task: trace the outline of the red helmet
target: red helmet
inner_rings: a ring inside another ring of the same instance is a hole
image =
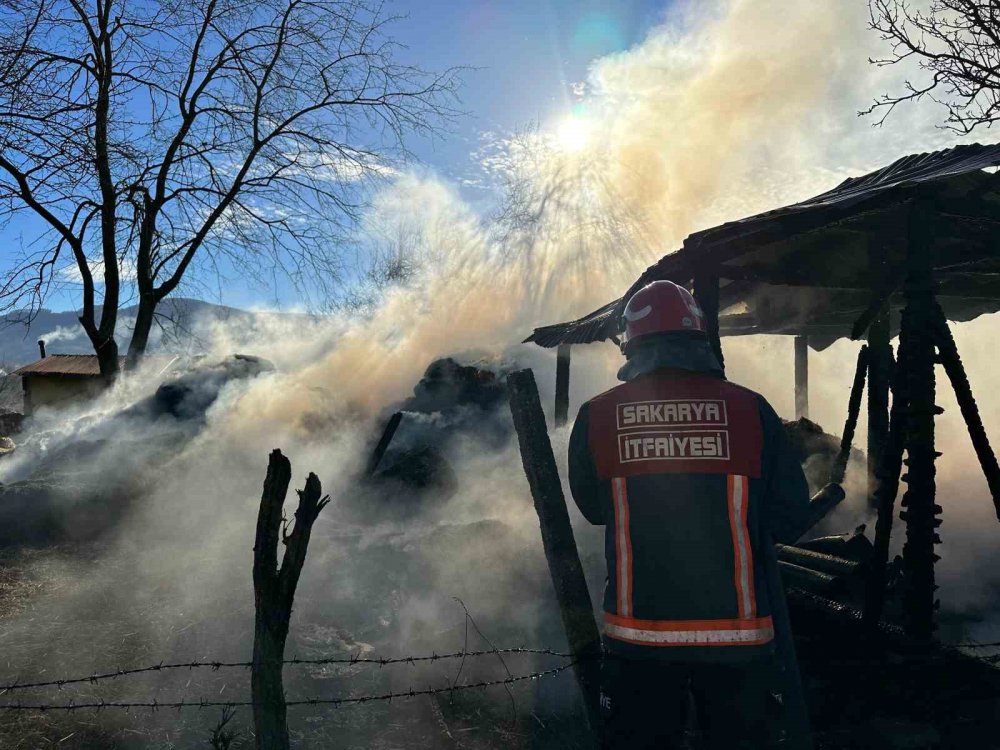
[[[637,338],[651,334],[688,331],[705,333],[706,329],[704,315],[691,294],[684,288],[670,281],[660,280],[648,284],[633,295],[629,300],[624,310],[625,328],[624,342],[626,345]]]

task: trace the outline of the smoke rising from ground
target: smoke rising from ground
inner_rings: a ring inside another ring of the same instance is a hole
[[[486,630],[551,635],[552,609],[530,500],[514,445],[486,452],[473,435],[462,435],[449,453],[460,479],[457,495],[425,516],[363,528],[337,514],[337,503],[383,501],[354,482],[379,417],[410,391],[431,359],[450,354],[498,367],[533,366],[549,405],[554,371],[552,353],[516,344],[537,325],[579,317],[622,293],[645,267],[697,229],[806,197],[906,153],[938,147],[948,138],[932,128],[935,113],[917,109],[877,130],[854,114],[886,86],[885,74],[867,66],[870,47],[863,2],[736,0],[686,5],[638,47],[595,62],[581,111],[587,140],[570,148],[543,128],[521,137],[501,138],[484,170],[509,192],[500,199],[507,226],[494,227],[464,201],[458,188],[431,174],[403,174],[376,197],[363,227],[365,236],[390,236],[404,226],[421,261],[404,285],[389,288],[371,305],[322,319],[270,316],[255,329],[216,324],[204,336],[214,357],[237,351],[269,358],[278,371],[227,387],[209,411],[205,429],[165,465],[143,470],[142,500],[125,515],[97,559],[45,572],[64,583],[15,621],[0,647],[23,646],[11,667],[76,672],[107,664],[107,657],[152,661],[169,656],[227,658],[246,655],[252,626],[250,568],[253,527],[268,451],[279,446],[292,459],[296,487],[314,470],[335,502],[319,520],[302,581],[291,631],[320,639],[324,628],[351,622],[358,640],[395,635],[403,649],[421,633],[452,635],[463,620],[449,597],[461,595]],[[963,608],[995,594],[986,572],[998,532],[988,498],[943,378],[939,488],[944,499],[942,598]],[[791,341],[775,337],[725,341],[729,377],[767,394],[781,415],[791,416]],[[812,359],[812,417],[832,433],[843,425],[857,344],[842,341]],[[987,391],[990,382],[989,319],[955,327],[989,430],[1000,421],[1000,403]],[[620,357],[611,344],[575,349],[571,407],[612,385]],[[71,442],[81,427],[149,392],[149,381],[137,377],[89,409],[48,426],[51,441]],[[491,547],[463,545],[437,527],[488,520],[501,524]],[[578,522],[579,540],[598,579],[600,532]],[[417,583],[392,566],[414,565],[427,574]],[[566,430],[553,434],[557,457],[564,462]],[[23,461],[3,467],[5,482]],[[148,435],[138,427],[130,439],[141,443]]]

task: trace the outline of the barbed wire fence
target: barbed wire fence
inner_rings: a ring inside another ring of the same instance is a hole
[[[509,647],[488,650],[464,651],[418,656],[395,657],[391,658],[354,656],[348,657],[296,658],[286,659],[274,663],[289,666],[359,665],[368,664],[381,667],[403,664],[414,664],[461,658],[511,654],[525,654],[572,658],[571,654],[549,649],[517,647]],[[0,685],[0,697],[12,691],[51,687],[62,687],[75,684],[94,683],[146,673],[176,670],[208,668],[214,671],[231,668],[251,668],[255,665],[251,661],[201,661],[162,663],[136,668],[112,670],[80,677],[25,683],[15,681],[8,684]]]
[[[404,699],[502,686],[554,676],[574,667],[576,660],[556,667],[521,675],[513,675],[505,678],[468,683],[367,695],[324,698],[304,698],[283,701],[286,706],[337,706]],[[252,701],[225,701],[200,699],[196,700],[162,701],[111,701],[99,700],[87,702],[47,703],[27,703],[19,701],[0,705],[0,710],[41,711],[60,711],[99,710],[117,708],[128,710],[139,709],[157,710],[199,708],[227,708],[250,707],[257,705]],[[155,666],[139,670],[130,670],[129,674],[158,671]],[[391,663],[408,663],[410,659],[400,659]],[[494,655],[490,651],[479,655]],[[526,650],[519,653],[530,653]]]
[[[416,656],[385,657],[347,656],[284,659],[279,663],[283,666],[373,665],[380,668],[457,660],[494,656],[500,658],[506,655],[529,655],[565,659],[564,663],[548,669],[514,675],[504,663],[507,677],[464,684],[457,684],[458,675],[447,685],[375,694],[332,697],[315,697],[286,700],[286,706],[338,706],[403,699],[512,685],[556,676],[570,669],[580,661],[571,654],[554,648],[510,647],[457,651]],[[141,667],[116,669],[80,676],[30,682],[13,681],[0,685],[0,698],[15,692],[48,688],[62,689],[69,686],[114,681],[138,675],[171,671],[206,669],[214,672],[227,669],[251,669],[255,664],[251,661],[196,660],[176,662],[162,662]],[[127,710],[140,709],[161,710],[172,709],[253,707],[256,703],[245,700],[182,700],[173,701],[114,701],[98,700],[58,703],[12,701],[0,702],[0,711],[55,711],[100,710],[118,708]],[[1000,649],[1000,642],[966,642],[941,645],[952,650]],[[991,665],[1000,663],[1000,652],[991,654],[965,655]],[[903,658],[923,661],[955,658],[945,654],[936,656],[914,654]]]
[[[371,665],[380,669],[400,665],[413,666],[452,660],[461,660],[457,672],[447,685],[372,694],[334,697],[311,697],[282,701],[285,707],[306,706],[340,706],[380,702],[498,687],[504,687],[514,706],[510,685],[553,677],[573,668],[580,660],[571,653],[551,648],[513,647],[497,647],[482,631],[462,600],[454,598],[463,610],[465,622],[464,644],[462,650],[416,656],[382,657],[355,655],[308,658],[292,657],[271,662],[204,660],[165,662],[139,667],[113,669],[81,676],[27,682],[11,681],[0,685],[0,697],[19,692],[52,688],[59,690],[72,686],[97,684],[147,674],[206,669],[212,671],[292,666]],[[258,707],[265,705],[251,700],[212,700],[203,698],[195,700],[160,701],[156,700],[112,701],[101,699],[55,703],[20,701],[0,702],[0,711],[64,711],[119,709],[180,710],[194,708],[220,708],[229,711],[242,707]],[[507,677],[458,684],[468,658],[497,657]],[[565,659],[562,665],[518,675],[513,674],[504,659],[505,655],[527,655]],[[490,648],[474,650],[469,648],[470,627]]]

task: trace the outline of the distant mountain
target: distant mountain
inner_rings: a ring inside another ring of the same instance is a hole
[[[47,354],[89,354],[93,351],[78,319],[79,312],[72,311],[56,312],[43,308],[26,328],[16,315],[0,316],[0,368],[8,370],[39,359],[38,339],[45,340]],[[188,298],[167,299],[158,311],[161,326],[155,326],[151,350],[156,350],[165,332],[168,339],[173,335],[182,335],[197,324],[202,325],[208,321],[244,321],[251,326],[259,314]],[[120,316],[122,334],[119,338],[119,345],[124,348],[127,344],[136,311],[136,306],[121,309]]]

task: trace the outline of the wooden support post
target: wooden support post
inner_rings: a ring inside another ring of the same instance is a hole
[[[511,412],[518,438],[523,465],[539,520],[543,545],[570,649],[576,661],[574,669],[583,697],[590,726],[596,733],[600,727],[599,697],[599,670],[600,636],[595,619],[593,608],[579,556],[533,373],[529,369],[512,373],[507,380]]]
[[[796,336],[794,340],[794,374],[795,420],[809,417],[808,356],[808,336]]]
[[[304,489],[300,491],[294,526],[290,534],[282,533],[283,506],[291,476],[290,461],[275,449],[270,455],[257,521],[253,565],[253,580],[255,596],[255,626],[251,681],[254,724],[257,750],[288,750],[289,746],[285,700],[282,679],[282,664],[295,591],[306,556],[313,523],[329,501],[328,497],[321,498],[321,483],[314,474],[309,474]],[[279,537],[285,543],[285,551],[279,570],[277,562]]]
[[[913,206],[909,228],[908,276],[904,290],[912,333],[906,368],[908,403],[908,422],[906,431],[907,473],[900,479],[908,485],[900,505],[904,508],[899,517],[906,523],[906,539],[903,549],[904,588],[903,603],[904,627],[909,636],[928,641],[934,632],[935,590],[935,564],[938,559],[933,546],[941,542],[936,531],[942,521],[938,518],[941,508],[935,504],[936,485],[935,416],[942,411],[935,403],[935,307],[930,218],[926,206],[918,202]]]
[[[843,483],[849,461],[854,436],[860,412],[861,403],[869,364],[869,351],[867,346],[863,344],[858,355],[855,375],[849,399],[848,414],[842,435],[840,450],[831,470],[830,482],[838,485]]]
[[[969,433],[982,470],[987,480],[998,519],[1000,519],[1000,467],[987,435],[967,376],[946,318],[940,306],[936,305],[937,324],[935,331],[940,360],[950,380]]]
[[[877,483],[876,476],[883,457],[888,439],[889,425],[889,393],[893,362],[890,322],[888,306],[885,306],[872,323],[868,331],[868,401],[867,405],[868,421],[867,454],[869,485],[868,497],[873,504]]]
[[[557,351],[556,376],[555,407],[555,427],[563,427],[568,421],[571,352],[571,344],[559,344]]]
[[[866,582],[863,624],[871,633],[877,628],[882,615],[884,604],[888,556],[904,450],[904,434],[907,427],[909,410],[907,387],[908,383],[907,371],[909,360],[912,327],[910,309],[904,309],[902,317],[897,362],[892,375],[892,404],[889,417],[889,427],[884,446],[876,469],[873,501],[877,514],[873,551],[869,573]]]
[[[718,276],[699,273],[694,279],[694,296],[705,317],[709,341],[720,365],[724,369],[725,365],[720,336],[719,323],[720,293]]]

